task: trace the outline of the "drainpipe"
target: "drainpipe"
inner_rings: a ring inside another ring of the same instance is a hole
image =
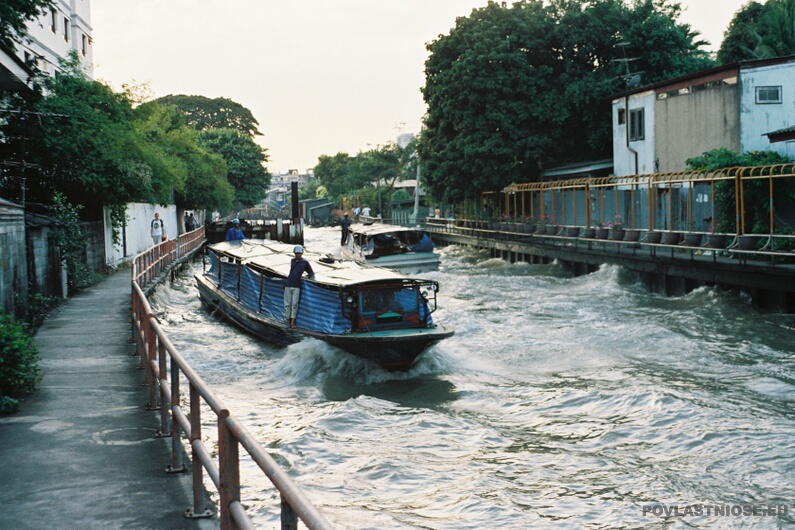
[[[629,151],[634,154],[634,175],[638,175],[638,152],[630,147],[630,123],[631,123],[628,106],[628,93],[625,97],[625,112],[626,146]]]

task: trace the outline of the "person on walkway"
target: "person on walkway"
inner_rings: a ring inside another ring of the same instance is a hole
[[[154,245],[157,245],[163,241],[165,241],[167,237],[165,227],[162,220],[159,217],[159,213],[155,213],[154,218],[151,222],[150,229],[150,235],[152,238]]]
[[[348,237],[351,224],[348,213],[345,213],[343,218],[341,222],[341,245],[343,246],[346,244]]]
[[[310,263],[302,258],[303,252],[303,247],[299,245],[294,247],[294,257],[290,262],[290,271],[285,282],[284,295],[284,316],[289,328],[295,328],[295,322],[297,314],[301,288],[301,278],[306,271],[310,280],[314,280],[314,273]]]
[[[190,224],[190,218],[188,212],[186,211],[184,215],[184,219],[183,220],[185,229],[185,233],[191,231]]]
[[[242,240],[246,239],[244,234],[241,228],[239,219],[233,219],[233,226],[228,229],[226,233],[225,240],[228,241],[233,241]]]
[[[365,206],[361,211],[361,215],[369,217],[371,213],[371,210],[369,206]]]
[[[189,231],[192,231],[197,229],[198,227],[198,223],[192,212],[190,213],[189,222]]]

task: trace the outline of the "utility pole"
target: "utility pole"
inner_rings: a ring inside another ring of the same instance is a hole
[[[420,183],[420,164],[417,156],[417,162],[416,181],[414,197],[414,215],[415,223],[419,223],[419,205]]]

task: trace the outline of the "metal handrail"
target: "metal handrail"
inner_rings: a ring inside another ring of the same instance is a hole
[[[166,472],[187,472],[187,467],[182,461],[182,433],[190,441],[191,459],[193,507],[185,512],[186,517],[206,517],[212,514],[204,505],[203,471],[207,473],[220,495],[220,527],[224,528],[255,528],[241,502],[241,496],[239,447],[242,446],[279,492],[281,497],[281,526],[284,530],[296,528],[299,517],[310,530],[325,530],[333,528],[245,427],[229,410],[175,348],[158,322],[144,293],[144,289],[178,259],[200,246],[204,240],[204,232],[202,227],[184,236],[178,245],[176,241],[164,242],[138,255],[133,261],[132,282],[132,318],[136,352],[140,356],[149,392],[148,410],[160,410],[161,436],[170,436],[172,441],[171,462]],[[216,415],[218,428],[217,464],[203,443],[201,435],[201,404],[203,400]],[[189,415],[181,407],[180,380],[183,376],[189,383]]]

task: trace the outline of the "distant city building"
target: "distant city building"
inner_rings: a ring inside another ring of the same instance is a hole
[[[403,150],[413,139],[415,135],[412,133],[402,133],[397,138],[397,145]]]
[[[299,187],[299,188],[304,186],[311,182],[314,178],[313,172],[309,171],[301,175],[297,169],[291,169],[286,173],[272,175],[271,184],[271,189],[276,188],[290,188],[292,182],[297,182]]]
[[[76,50],[83,66],[84,71],[88,77],[93,78],[93,48],[92,29],[90,23],[90,0],[54,0],[53,6],[36,19],[29,21],[26,25],[28,33],[26,37],[15,43],[16,50],[12,52],[6,49],[0,50],[0,87],[17,89],[31,85],[30,70],[20,65],[36,66],[43,72],[52,76],[59,68],[59,61],[68,57],[70,51]]]

